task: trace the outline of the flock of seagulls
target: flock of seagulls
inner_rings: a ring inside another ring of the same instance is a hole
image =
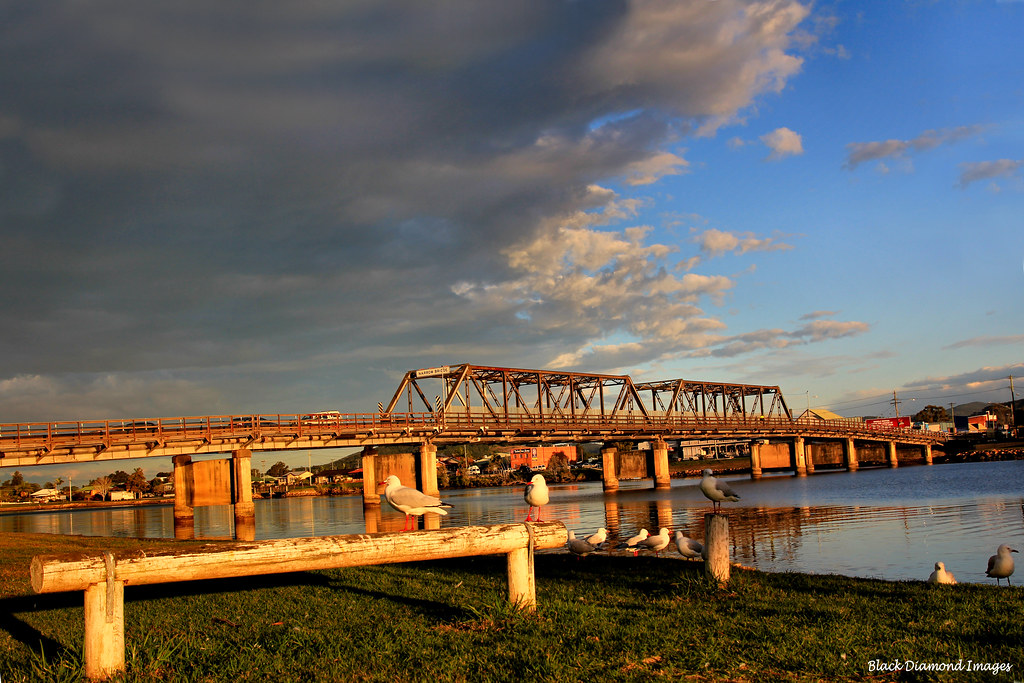
[[[394,509],[406,515],[405,531],[415,528],[414,517],[429,514],[446,515],[451,505],[444,503],[439,497],[427,495],[416,489],[402,485],[398,477],[392,474],[383,482],[385,499]],[[640,529],[637,534],[614,546],[615,550],[624,550],[636,556],[642,551],[652,551],[658,557],[673,541],[679,554],[688,559],[706,558],[704,546],[698,541],[687,537],[679,530],[671,537],[669,529],[664,527],[654,536],[646,529]],[[741,498],[728,484],[715,478],[710,469],[704,469],[699,487],[702,494],[711,501],[714,512],[720,510],[722,502],[737,502]],[[1003,543],[989,559],[985,573],[988,578],[995,578],[998,586],[1001,579],[1006,579],[1008,587],[1016,566],[1012,554],[1020,551]],[[535,474],[524,490],[524,499],[529,506],[526,521],[541,521],[541,508],[551,500],[543,474]],[[608,530],[602,527],[585,539],[579,538],[570,529],[566,546],[571,553],[580,557],[605,549],[608,539]],[[943,562],[936,562],[927,582],[931,584],[957,584],[953,573],[946,569]]]

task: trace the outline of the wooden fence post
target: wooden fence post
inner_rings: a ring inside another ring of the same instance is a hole
[[[705,513],[705,545],[707,557],[705,563],[705,575],[712,580],[717,582],[723,589],[728,583],[730,578],[728,518],[724,515],[715,513]]]
[[[84,660],[86,677],[93,680],[102,680],[125,670],[124,627],[124,582],[114,579],[115,561],[111,552],[104,555],[106,570],[106,581],[89,585],[84,592]]]

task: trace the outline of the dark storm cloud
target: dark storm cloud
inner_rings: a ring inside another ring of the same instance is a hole
[[[251,388],[239,376],[291,377],[281,400],[338,394],[319,385],[374,370],[397,371],[420,358],[484,350],[541,362],[566,338],[582,344],[588,332],[566,329],[541,339],[506,306],[470,309],[452,289],[456,282],[513,278],[504,250],[549,226],[553,218],[592,207],[590,187],[660,153],[664,142],[697,126],[715,127],[763,92],[778,90],[800,63],[785,51],[789,34],[808,12],[798,3],[665,2],[389,3],[137,3],[112,0],[98,3],[46,2],[0,4],[0,204],[2,312],[8,323],[0,337],[2,405],[22,411],[26,388],[37,387],[36,397],[60,396],[62,386],[78,396],[110,396],[109,410],[135,405],[148,386],[199,397],[204,404],[229,405],[232,392],[251,402]],[[173,373],[173,380],[158,382],[151,373]],[[218,400],[208,383],[224,383]],[[146,397],[142,406],[169,405]]]

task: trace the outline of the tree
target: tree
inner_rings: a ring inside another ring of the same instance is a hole
[[[109,475],[108,476],[114,486],[126,486],[129,479],[129,476],[127,472],[120,470],[119,470]]]
[[[91,482],[94,492],[100,495],[105,500],[107,495],[113,487],[113,483],[109,476],[103,476]]]
[[[140,468],[136,468],[132,474],[129,477],[126,483],[127,490],[141,494],[149,490],[149,484],[146,479],[144,471]]]
[[[23,476],[19,471],[15,471],[10,481],[9,480],[9,485],[17,489],[18,488],[24,485],[24,480]]]
[[[939,406],[932,405],[928,405],[920,411],[912,416],[913,422],[924,422],[928,423],[945,422],[950,421],[949,413],[946,409]]]
[[[269,468],[266,474],[273,477],[283,477],[291,470],[283,461],[278,461]]]
[[[546,472],[556,479],[561,479],[569,470],[568,457],[560,451],[553,454],[548,460]]]

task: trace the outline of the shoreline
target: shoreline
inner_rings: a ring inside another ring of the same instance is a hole
[[[84,501],[53,503],[0,502],[0,516],[49,512],[72,511],[86,509],[114,509],[147,506],[173,505],[175,500],[173,496],[124,501]],[[670,462],[670,478],[675,479],[699,479],[703,469],[711,469],[717,474],[750,474],[750,457],[744,456],[729,459]],[[993,448],[952,453],[938,452],[933,457],[933,465],[999,461],[1024,459],[1024,443],[1014,442],[1012,444]],[[353,487],[344,493],[332,493],[326,490],[319,491],[313,486],[286,492],[280,497],[359,496],[361,489]],[[512,481],[497,483],[476,480],[468,486],[443,486],[440,490],[452,490],[525,486],[526,481]],[[843,467],[828,467],[818,466],[819,473],[844,471]],[[600,481],[600,477],[561,482],[552,480],[552,484],[586,481]],[[923,465],[923,460],[906,461],[905,466]],[[888,469],[888,465],[862,467],[861,469]],[[266,500],[270,498],[254,495],[254,499]]]

